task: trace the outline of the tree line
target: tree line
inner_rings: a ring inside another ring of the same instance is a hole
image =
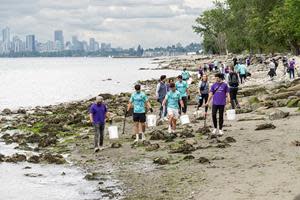
[[[196,19],[196,23],[193,27],[194,31],[203,37],[203,45],[206,52],[216,54],[227,54],[228,52],[237,53],[242,53],[246,51],[248,53],[264,53],[287,52],[292,52],[300,56],[300,0],[226,0],[221,2],[217,1],[214,2],[215,6],[213,9],[205,11]]]

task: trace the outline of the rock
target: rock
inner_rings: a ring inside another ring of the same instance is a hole
[[[66,161],[63,157],[62,155],[57,154],[53,154],[53,155],[49,153],[44,153],[46,154],[42,154],[41,157],[42,160],[45,161],[50,164],[65,164],[66,162]]]
[[[195,137],[195,135],[193,133],[193,129],[189,128],[186,128],[184,129],[180,132],[177,133],[178,136],[182,138],[188,138]]]
[[[0,154],[0,162],[3,162],[5,158],[6,157],[2,154]]]
[[[164,132],[161,130],[155,130],[149,133],[150,137],[150,140],[162,140],[166,139]]]
[[[14,154],[10,157],[8,157],[4,160],[7,162],[17,163],[18,162],[22,162],[26,161],[26,157],[25,155],[16,153],[17,154]]]
[[[12,113],[12,111],[10,109],[6,108],[1,112],[6,115],[11,115]]]
[[[211,133],[211,131],[209,127],[205,126],[205,127],[200,128],[195,132],[200,133],[204,135],[207,135]]]
[[[300,100],[299,98],[295,99],[290,99],[287,104],[287,107],[291,107],[289,108],[294,107],[298,107],[298,103]]]
[[[170,142],[174,141],[174,139],[178,136],[174,133],[166,133],[165,136],[165,142]]]
[[[169,153],[179,153],[188,154],[196,150],[194,146],[190,144],[184,143],[182,144],[180,144],[175,146],[171,146],[171,152]]]
[[[290,96],[294,95],[295,92],[291,91],[293,92],[285,92],[272,95],[269,96],[265,99],[268,100],[275,100],[282,99],[286,99]]]
[[[277,120],[285,118],[289,116],[289,112],[286,112],[276,109],[274,111],[269,114],[269,119],[272,120]]]
[[[257,103],[261,102],[260,101],[256,96],[251,96],[248,100],[248,101],[250,104],[251,105]]]
[[[158,157],[159,158],[155,158],[153,161],[153,163],[161,165],[164,165],[169,164],[169,159],[168,158]]]
[[[256,130],[255,128],[256,131],[260,130],[264,130],[275,129],[276,127],[276,126],[270,123],[267,123],[258,125],[257,126]]]
[[[216,156],[211,159],[213,160],[224,160],[225,158],[221,156]]]
[[[210,163],[209,159],[208,159],[204,157],[200,157],[198,160],[199,163],[204,164],[209,164]]]
[[[266,89],[263,87],[253,87],[255,88],[243,89],[240,91],[239,92],[240,94],[246,96],[244,97],[251,96],[261,94],[266,94]]]
[[[236,140],[232,137],[227,137],[222,141],[225,143],[236,143]]]
[[[190,138],[185,141],[186,144],[195,145],[197,144],[197,141],[194,139]]]
[[[34,178],[38,177],[42,177],[43,175],[42,174],[34,173],[28,173],[23,175],[25,175],[25,176]]]
[[[151,145],[150,141],[145,140],[143,141],[134,142],[131,146],[131,148],[143,147],[147,147],[147,146]]]
[[[192,155],[188,155],[184,157],[183,160],[191,160],[196,158]]]
[[[253,110],[250,108],[239,108],[241,109],[236,109],[236,114],[238,114],[251,113]]]
[[[24,109],[20,109],[22,108],[18,109],[17,113],[20,114],[26,114],[26,110]]]
[[[56,136],[54,135],[48,135],[41,137],[41,138],[39,142],[38,147],[46,147],[56,144],[58,141]]]
[[[146,147],[146,151],[154,151],[160,148],[159,144],[152,144]]]
[[[32,155],[34,156],[29,157],[27,161],[30,163],[39,163],[40,161],[40,157],[36,155]]]
[[[99,180],[98,175],[100,174],[96,173],[91,173],[87,174],[84,178],[86,180],[91,181],[95,181]]]
[[[115,142],[111,144],[111,148],[121,148],[122,146],[122,144],[117,142]]]

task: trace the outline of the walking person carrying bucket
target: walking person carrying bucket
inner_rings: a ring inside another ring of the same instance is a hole
[[[216,81],[211,87],[208,102],[203,106],[208,106],[211,100],[213,99],[212,106],[212,116],[214,128],[212,132],[213,135],[218,134],[220,137],[224,134],[222,128],[223,130],[224,117],[224,113],[226,104],[230,102],[229,92],[229,88],[227,84],[223,81],[223,77],[224,78],[222,74],[219,73],[215,75]],[[217,112],[219,112],[219,127],[218,129]]]
[[[127,114],[132,107],[133,107],[133,114],[134,128],[134,132],[136,136],[135,142],[138,142],[140,137],[142,141],[145,140],[145,132],[146,112],[146,106],[153,114],[153,110],[148,99],[147,95],[143,92],[141,90],[141,85],[135,85],[135,92],[132,94],[128,105],[127,112]]]

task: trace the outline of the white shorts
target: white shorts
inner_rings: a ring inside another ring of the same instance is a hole
[[[179,116],[179,110],[177,109],[171,108],[167,108],[168,116],[172,115],[172,117],[173,115],[175,119],[176,117],[176,120]]]

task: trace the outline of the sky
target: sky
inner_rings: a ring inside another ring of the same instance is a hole
[[[135,47],[139,44],[146,48],[161,46],[165,46],[178,43],[187,44],[191,42],[200,42],[200,37],[193,32],[192,27],[196,19],[204,10],[212,7],[212,0],[0,0],[0,30],[7,26],[11,28],[11,35],[18,35],[23,39],[25,35],[32,34],[36,35],[37,40],[44,42],[48,40],[53,40],[54,30],[64,30],[65,41],[69,41],[73,35],[77,35],[80,40],[86,40],[93,38],[100,42],[112,43],[114,47],[120,46],[126,48],[131,47]]]

